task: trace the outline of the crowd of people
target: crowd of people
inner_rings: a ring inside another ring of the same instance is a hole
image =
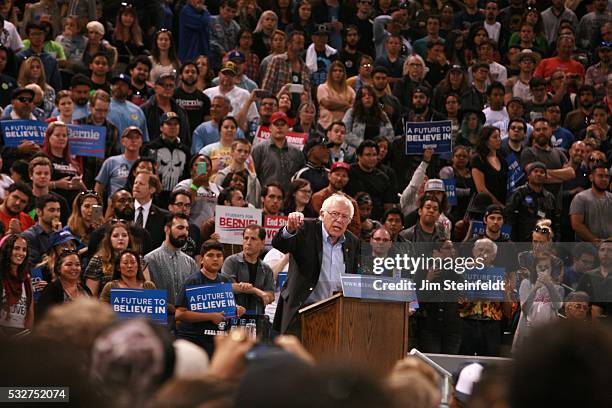
[[[215,362],[215,335],[226,319],[223,314],[191,312],[185,290],[192,285],[231,283],[240,315],[256,317],[275,334],[300,334],[298,309],[326,298],[340,289],[341,273],[370,273],[364,260],[427,244],[433,257],[483,256],[488,267],[503,267],[504,299],[488,301],[419,293],[419,307],[411,309],[410,344],[424,352],[496,356],[519,353],[541,326],[560,320],[606,322],[612,300],[612,6],[605,0],[400,1],[396,0],[134,0],[130,3],[71,0],[0,0],[0,296],[0,338],[20,338],[52,319],[56,306],[89,297],[109,304],[113,288],[167,290],[168,324],[164,334],[155,326],[119,326],[85,342],[87,366],[111,382],[112,361],[101,355],[115,342],[141,334],[168,348],[166,335],[198,345]],[[427,148],[407,156],[406,124],[450,121],[453,151],[446,153]],[[215,216],[218,206],[262,209],[262,220],[242,230],[242,244],[223,243]],[[70,140],[71,125],[104,127],[104,158],[74,155]],[[4,129],[23,120],[45,128],[42,144],[22,137],[17,145],[10,143]],[[429,268],[410,277],[418,281],[461,280],[459,275]],[[271,239],[264,220],[284,216],[287,224]],[[173,397],[202,384],[183,383],[162,391]],[[290,352],[300,348],[294,338],[279,337]],[[409,382],[409,374],[389,381],[392,387]],[[148,386],[170,378],[165,371]],[[164,371],[170,363],[160,360],[156,369]],[[219,397],[230,390],[219,385]],[[394,270],[382,274],[399,277]]]

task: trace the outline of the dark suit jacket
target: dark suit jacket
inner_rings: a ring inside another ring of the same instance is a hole
[[[153,204],[152,204],[150,209],[145,228],[149,233],[151,238],[151,247],[153,250],[161,246],[161,245],[165,239],[165,235],[164,228],[168,214],[167,211]]]
[[[285,333],[292,322],[296,317],[298,311],[304,304],[314,289],[319,279],[323,253],[322,232],[321,221],[305,221],[303,227],[293,236],[287,239],[282,236],[282,229],[273,237],[272,246],[282,252],[291,254],[287,281],[281,291],[273,326],[275,330]],[[360,240],[348,230],[345,233],[345,241],[343,245],[344,260],[347,273],[357,273],[358,263],[360,252]]]

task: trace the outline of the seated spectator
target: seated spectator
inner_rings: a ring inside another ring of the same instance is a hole
[[[347,110],[353,105],[355,98],[355,91],[346,85],[346,71],[344,66],[340,61],[335,61],[330,64],[327,80],[317,88],[317,100],[320,106],[319,117],[319,124],[321,128],[327,129],[332,122],[342,120]]]
[[[4,337],[9,337],[27,329],[32,329],[34,322],[34,304],[31,279],[28,270],[28,245],[26,239],[15,234],[5,236],[0,242],[0,264],[4,270],[0,277],[1,290],[0,307],[0,334]]]
[[[149,78],[151,82],[155,83],[161,74],[169,74],[179,69],[180,63],[176,54],[176,49],[172,33],[173,32],[163,29],[156,33],[153,39],[150,58],[152,65]]]
[[[92,295],[88,287],[81,283],[81,262],[76,251],[65,251],[61,253],[56,261],[54,271],[56,278],[54,281],[47,285],[41,294],[36,309],[36,313],[37,319],[44,317],[48,310],[55,305],[75,300],[80,297],[91,297]]]
[[[134,241],[129,232],[127,225],[121,222],[117,222],[108,228],[97,252],[90,260],[84,273],[84,282],[94,296],[98,297],[103,289],[114,277],[117,260],[120,254],[127,249],[133,249],[135,245]]]
[[[37,84],[43,91],[43,95],[42,108],[44,113],[44,117],[38,119],[45,119],[49,117],[53,110],[56,97],[56,92],[46,81],[45,71],[44,71],[42,62],[38,56],[31,56],[22,63],[19,70],[19,75],[17,81],[17,85],[24,87],[32,83]]]
[[[394,136],[393,126],[386,114],[381,108],[377,97],[374,88],[368,85],[363,85],[357,92],[353,105],[350,109],[347,110],[342,120],[345,124],[347,129],[346,140],[352,146],[356,147],[360,145],[363,140],[373,139],[379,136],[392,140]]]
[[[563,306],[564,308],[564,314],[567,319],[581,321],[586,321],[590,319],[590,304],[589,306],[590,298],[587,293],[579,291],[575,291],[570,293],[565,297]]]
[[[294,212],[299,212],[303,213],[305,218],[317,218],[319,214],[312,208],[311,199],[313,193],[311,185],[306,179],[297,178],[292,181],[285,195],[283,210],[286,214]]]
[[[101,291],[100,298],[103,302],[110,303],[111,290],[117,288],[140,289],[156,289],[155,284],[148,280],[146,280],[142,270],[142,266],[138,252],[130,249],[125,249],[118,254],[115,260],[114,272],[112,276],[113,280],[107,283]]]

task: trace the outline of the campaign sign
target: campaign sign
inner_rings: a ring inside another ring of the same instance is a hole
[[[302,151],[304,146],[308,139],[308,134],[304,133],[294,132],[288,132],[286,136],[287,143],[292,146]],[[257,131],[253,141],[253,147],[265,141],[270,139],[271,133],[270,135],[269,127],[260,126]]]
[[[104,158],[105,154],[106,127],[86,125],[68,125],[68,135],[70,143],[71,153],[76,156],[82,156]]]
[[[448,179],[443,179],[443,181],[449,205],[453,206],[457,205],[456,186],[456,181],[453,177]]]
[[[407,155],[422,155],[425,149],[433,149],[435,154],[448,154],[452,152],[452,126],[451,121],[435,121],[433,122],[409,122],[405,124],[406,152]]]
[[[167,324],[167,290],[130,289],[116,288],[111,290],[111,305],[115,313],[122,319],[129,318],[145,317],[150,319],[159,324]]]
[[[34,285],[39,282],[44,280],[44,278],[43,273],[41,268],[35,268],[30,271],[32,284]],[[44,289],[37,289],[35,288],[33,292],[34,301],[38,303],[38,301],[43,290]]]
[[[464,292],[465,298],[470,301],[498,301],[504,299],[504,284],[505,280],[504,273],[505,272],[504,268],[496,267],[488,267],[481,269],[472,269],[464,271],[465,284],[474,284],[475,288],[468,287]]]
[[[508,168],[508,179],[507,186],[508,194],[515,192],[518,187],[524,183],[525,174],[515,153],[511,153],[505,158]]]
[[[42,146],[47,125],[46,123],[32,120],[5,120],[0,122],[0,128],[4,136],[4,145],[8,147],[15,147],[21,144],[25,140],[29,140],[40,146]]]
[[[472,228],[470,238],[476,238],[485,234],[485,224],[481,221],[472,221]],[[509,239],[511,238],[512,225],[503,224],[501,228],[501,234],[504,238]]]
[[[203,313],[224,313],[225,318],[237,317],[237,309],[231,283],[220,283],[216,284],[193,286],[186,287],[186,294],[188,302],[189,311]]]
[[[246,226],[253,224],[260,224],[262,217],[262,210],[253,208],[243,207],[221,206],[217,204],[215,212],[215,232],[219,233],[221,243],[242,245],[243,241],[243,231]]]
[[[264,216],[263,222],[263,226],[266,231],[266,235],[265,244],[267,245],[271,245],[272,240],[276,233],[283,227],[287,225],[287,221],[288,217],[286,216]]]

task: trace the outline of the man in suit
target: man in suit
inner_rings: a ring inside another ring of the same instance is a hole
[[[359,239],[346,229],[355,213],[350,200],[343,195],[335,194],[324,200],[320,214],[320,219],[316,221],[305,221],[302,213],[296,212],[289,214],[287,225],[276,234],[272,242],[273,247],[284,253],[291,253],[287,282],[281,292],[273,327],[282,333],[299,333],[299,321],[296,314],[300,308],[330,297],[335,292],[341,290],[340,274],[345,273],[356,273],[360,251]]]
[[[152,203],[152,196],[161,190],[161,184],[159,179],[156,175],[146,172],[142,172],[137,175],[134,181],[132,193],[135,201],[134,205],[135,213],[135,226],[145,228],[151,236],[151,244],[152,248],[158,248],[165,239],[164,227],[166,223],[166,219],[168,212],[158,207]]]

